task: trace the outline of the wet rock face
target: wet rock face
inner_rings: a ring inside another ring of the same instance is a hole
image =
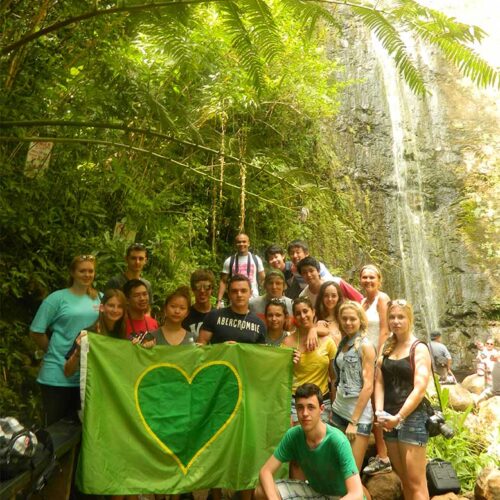
[[[345,92],[339,117],[335,125],[338,137],[337,152],[344,166],[344,172],[351,182],[348,188],[356,190],[373,249],[361,249],[360,261],[372,261],[371,255],[377,255],[384,274],[384,290],[392,297],[405,297],[415,306],[417,334],[425,334],[427,330],[439,328],[454,359],[453,367],[472,366],[475,353],[473,342],[491,335],[499,325],[492,320],[498,313],[500,284],[498,251],[495,245],[498,229],[494,221],[500,156],[499,111],[492,96],[474,89],[426,48],[415,44],[414,59],[428,62],[431,67],[423,72],[431,94],[425,98],[417,98],[401,83],[390,83],[390,74],[369,33],[352,20],[345,27],[341,41],[332,43],[332,55],[345,65],[345,71],[337,78],[354,81]],[[399,174],[394,166],[397,157]],[[424,245],[422,261],[421,241]]]

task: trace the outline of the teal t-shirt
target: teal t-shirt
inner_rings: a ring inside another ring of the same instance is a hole
[[[327,424],[326,435],[320,444],[314,449],[310,449],[307,444],[305,434],[301,426],[296,426],[289,429],[274,452],[275,458],[282,462],[296,461],[301,466],[310,485],[316,491],[324,495],[345,495],[347,492],[345,484],[345,480],[358,473],[356,465],[348,439],[341,431]]]
[[[52,293],[43,301],[35,316],[31,325],[30,330],[35,333],[45,333],[50,329],[52,333],[47,352],[44,357],[37,381],[43,384],[54,386],[79,387],[79,372],[67,378],[63,372],[65,361],[65,355],[72,346],[80,331],[93,325],[98,320],[100,297],[93,299],[86,295],[76,295],[68,289],[63,289]]]

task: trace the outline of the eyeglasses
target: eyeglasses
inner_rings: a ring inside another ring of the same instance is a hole
[[[408,302],[404,299],[397,299],[389,301],[388,306],[396,305],[402,307],[404,307],[408,305]]]
[[[211,285],[196,285],[193,289],[193,290],[198,292],[201,291],[208,291],[213,289],[213,286]]]
[[[81,262],[86,261],[95,261],[95,256],[91,255],[82,255],[77,257],[77,260]]]

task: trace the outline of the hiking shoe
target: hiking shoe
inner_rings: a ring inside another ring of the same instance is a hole
[[[382,460],[378,457],[371,457],[368,462],[368,465],[363,469],[363,473],[370,475],[375,475],[384,473],[388,473],[392,471],[392,467],[390,461],[386,462]]]

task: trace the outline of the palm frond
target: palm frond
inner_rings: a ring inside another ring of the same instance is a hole
[[[359,6],[351,6],[352,10],[375,35],[394,60],[398,71],[403,77],[413,92],[420,95],[425,95],[427,91],[421,74],[409,55],[406,47],[395,27],[383,16],[381,12],[370,8]]]

